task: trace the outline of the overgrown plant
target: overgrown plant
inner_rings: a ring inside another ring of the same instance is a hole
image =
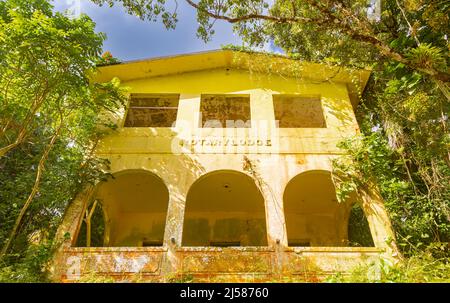
[[[444,190],[432,194],[427,191],[427,184],[422,183],[419,178],[421,171],[412,171],[404,159],[403,150],[392,150],[380,127],[372,127],[369,134],[349,139],[341,143],[340,147],[345,150],[346,155],[334,161],[334,170],[333,175],[336,180],[338,199],[343,201],[349,195],[364,188],[371,179],[377,184],[383,198],[395,230],[398,243],[404,253],[409,256],[419,254],[428,247],[442,243],[444,248],[440,253],[449,254],[449,250],[445,243],[449,241],[450,229],[450,223],[446,215],[449,205],[448,194],[450,185],[449,174],[437,180],[438,184],[434,185],[435,189],[443,188]]]
[[[114,111],[122,106],[124,98],[117,79],[107,83],[91,83],[89,76],[95,72],[96,64],[101,58],[102,44],[106,36],[95,32],[95,25],[89,17],[83,15],[78,18],[70,18],[60,13],[55,13],[47,0],[2,0],[0,4],[0,217],[1,226],[0,233],[2,279],[8,277],[14,281],[28,281],[41,280],[45,275],[45,253],[36,254],[34,250],[51,253],[50,242],[67,205],[83,187],[104,178],[103,171],[108,162],[95,158],[94,151],[97,143],[111,123],[97,114],[103,111]],[[42,272],[37,270],[40,259]]]
[[[447,257],[436,257],[436,250],[439,255],[443,248],[442,246],[435,246],[426,250],[407,259],[403,262],[395,265],[382,259],[368,264],[361,265],[356,267],[348,273],[344,274],[342,273],[336,274],[326,279],[327,282],[373,283],[450,283],[450,264]]]

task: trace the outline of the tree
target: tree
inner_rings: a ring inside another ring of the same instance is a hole
[[[446,37],[449,19],[448,14],[449,4],[445,1],[408,0],[382,1],[383,8],[379,16],[370,13],[379,1],[359,0],[336,1],[300,0],[278,0],[271,6],[272,1],[256,0],[239,1],[233,0],[184,0],[197,11],[197,18],[199,23],[198,36],[207,41],[214,32],[213,27],[215,20],[223,20],[234,24],[234,28],[249,45],[259,45],[271,38],[276,38],[283,31],[297,36],[306,34],[313,41],[318,41],[318,37],[310,37],[312,33],[322,38],[327,37],[326,41],[343,45],[345,40],[370,45],[381,55],[440,81],[446,82],[450,81],[450,75],[445,61],[448,53]],[[165,0],[91,0],[100,5],[107,3],[111,6],[120,2],[129,12],[143,19],[155,21],[160,19],[169,28],[173,28],[177,21],[176,4],[174,10],[170,9]],[[401,43],[392,44],[393,41],[403,35],[412,42],[405,46]],[[289,45],[294,46],[293,39],[276,40],[281,47]],[[336,44],[325,47],[329,51],[336,48]]]
[[[106,83],[92,83],[88,77],[95,72],[97,62],[101,61],[102,44],[106,36],[95,32],[95,24],[85,15],[72,19],[60,13],[55,13],[47,0],[0,0],[0,220],[2,227],[0,234],[2,265],[20,263],[32,243],[41,243],[49,239],[57,226],[65,207],[86,184],[95,182],[105,176],[102,171],[107,163],[95,157],[94,150],[103,133],[98,125],[112,126],[107,122],[97,114],[102,111],[114,111],[123,104],[124,97],[117,80]]]

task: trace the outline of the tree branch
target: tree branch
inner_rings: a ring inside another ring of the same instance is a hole
[[[47,145],[39,162],[36,176],[34,184],[31,192],[28,197],[19,214],[16,220],[13,228],[8,239],[2,249],[0,253],[0,259],[8,252],[20,226],[25,215],[27,211],[38,191],[40,183],[48,156],[56,141],[58,137],[63,126],[62,117],[60,124],[55,132],[52,137],[48,145]]]
[[[202,8],[194,2],[190,0],[185,0],[189,5],[193,7],[197,10],[202,12],[206,14],[212,18],[220,20],[224,20],[230,23],[236,23],[253,20],[261,20],[270,21],[278,23],[288,23],[305,22],[309,22],[318,21],[320,20],[303,17],[279,17],[267,15],[258,14],[254,13],[255,14],[250,14],[239,17],[231,17],[208,11]]]
[[[407,66],[431,77],[436,80],[444,82],[450,82],[450,74],[447,72],[440,71],[432,67],[423,67],[412,63],[402,55],[391,48],[384,42],[380,40],[374,35],[358,32],[351,26],[342,20],[338,19],[327,7],[320,5],[315,1],[310,2],[313,6],[321,12],[326,18],[317,19],[302,17],[280,17],[268,15],[256,14],[249,14],[238,17],[231,17],[206,10],[191,0],[184,0],[191,6],[212,18],[220,20],[224,20],[230,23],[238,23],[253,20],[263,20],[278,23],[300,23],[321,26],[327,25],[337,28],[354,40],[370,44],[377,48],[383,56]],[[365,28],[370,31],[371,27],[365,22],[353,14],[352,13],[349,17],[357,20],[360,24],[364,24]],[[347,15],[349,14],[347,10]]]

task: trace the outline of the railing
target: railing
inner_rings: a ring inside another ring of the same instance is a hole
[[[288,278],[303,279],[307,281],[318,281],[328,275],[339,272],[345,272],[360,263],[375,261],[381,256],[382,250],[371,247],[299,247],[275,250],[268,247],[180,247],[176,248],[160,247],[107,247],[103,248],[68,248],[64,250],[59,267],[62,281],[73,282],[94,276],[100,276],[122,281],[171,281],[184,278],[188,276],[199,281],[267,281],[277,279],[281,277]]]

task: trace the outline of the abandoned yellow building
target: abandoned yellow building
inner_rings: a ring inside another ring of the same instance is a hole
[[[53,264],[54,279],[62,281],[76,281],[93,274],[113,278],[120,281],[177,281],[190,277],[197,281],[268,281],[284,279],[316,281],[336,272],[345,272],[357,263],[395,257],[392,229],[382,201],[376,194],[365,197],[355,196],[345,202],[338,203],[331,173],[333,159],[342,154],[336,143],[359,132],[354,110],[369,78],[371,71],[346,69],[254,53],[221,50],[151,59],[101,67],[94,81],[103,82],[118,77],[129,92],[129,101],[124,110],[108,116],[119,127],[101,141],[96,150],[98,156],[110,161],[109,179],[87,189],[68,207],[57,236],[62,243]],[[361,241],[360,237],[366,227],[367,232]]]

